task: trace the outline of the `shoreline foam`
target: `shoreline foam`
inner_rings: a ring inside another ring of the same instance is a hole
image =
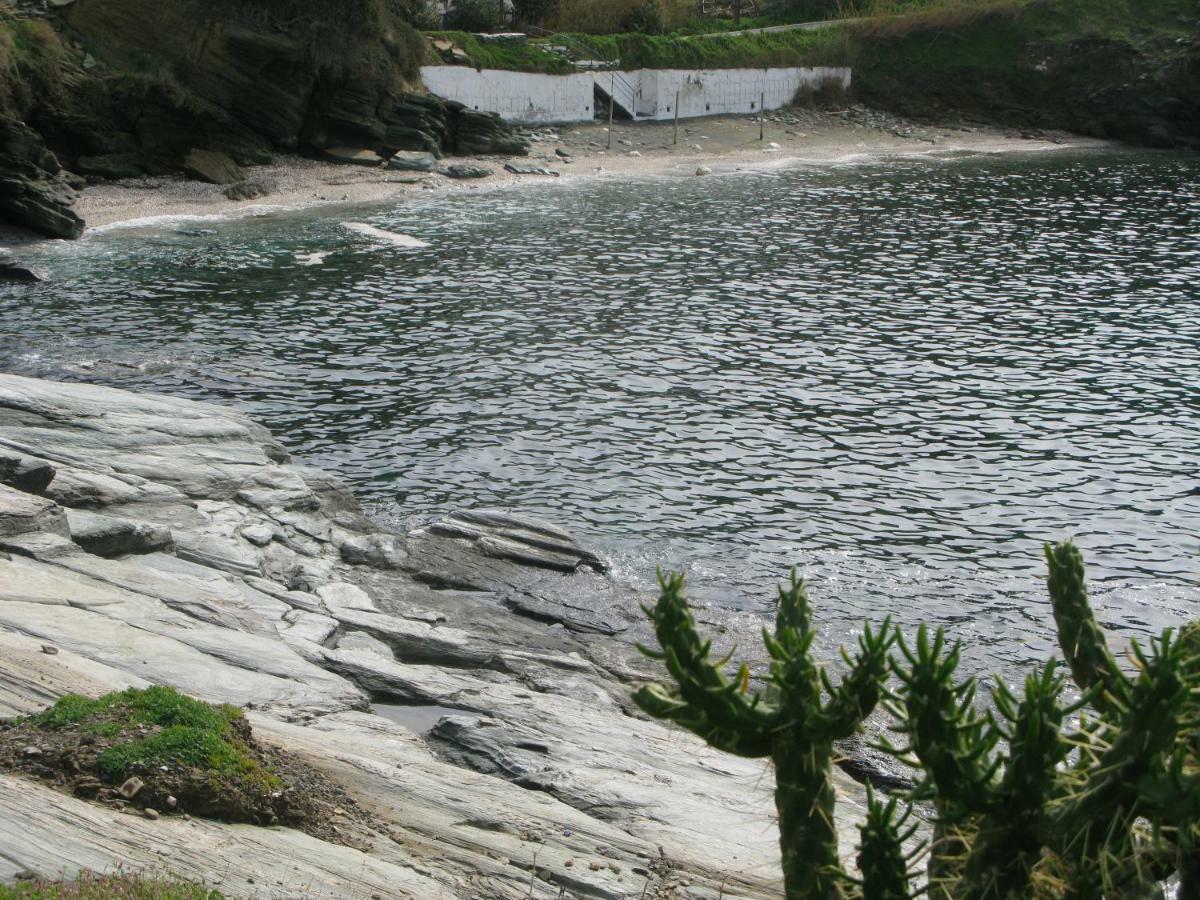
[[[607,150],[607,128],[597,123],[535,130],[535,144],[525,161],[554,168],[560,178],[512,174],[502,168],[508,157],[476,157],[495,171],[491,178],[476,180],[454,180],[441,175],[365,169],[299,157],[280,157],[276,164],[250,169],[250,178],[275,185],[265,202],[238,202],[225,199],[221,187],[170,177],[98,184],[86,188],[75,208],[88,221],[90,233],[104,233],[118,227],[150,226],[166,222],[219,221],[280,212],[329,207],[336,208],[401,199],[414,193],[488,191],[517,184],[579,182],[620,177],[694,177],[701,166],[718,175],[755,170],[769,171],[805,165],[857,164],[905,159],[939,161],[961,157],[1113,147],[1107,142],[1065,135],[1022,136],[1001,129],[912,126],[887,116],[885,128],[848,124],[839,114],[804,109],[774,113],[761,143],[758,139],[758,125],[742,117],[695,118],[680,126],[679,145],[673,145],[670,123],[615,124],[613,150]],[[558,147],[571,155],[569,164],[555,153]]]

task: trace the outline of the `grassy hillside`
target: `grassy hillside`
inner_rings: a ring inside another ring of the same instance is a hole
[[[1162,146],[1194,144],[1200,137],[1200,9],[1193,0],[1032,0],[1028,2],[997,2],[939,9],[923,15],[879,18],[854,27],[850,33],[856,94],[866,102],[913,116],[937,117],[949,114],[1009,124],[1056,128]]]
[[[447,39],[469,56],[472,66],[516,71],[558,73],[573,71],[571,63],[545,49],[568,40],[577,56],[606,61],[619,61],[621,68],[728,68],[839,64],[847,56],[846,35],[840,28],[821,31],[795,31],[761,34],[717,34],[690,36],[674,35],[622,34],[609,35],[575,34],[555,39],[530,40],[523,44],[511,44],[480,40],[476,36],[457,32],[435,32],[430,37]]]
[[[0,11],[0,114],[21,117],[39,98],[61,96],[64,67],[68,60],[68,53],[55,31],[46,22],[35,20],[20,20],[5,12]]]

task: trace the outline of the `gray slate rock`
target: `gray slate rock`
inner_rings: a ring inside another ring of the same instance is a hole
[[[387,161],[387,168],[396,170],[424,172],[433,171],[437,164],[437,157],[431,153],[419,151],[407,151],[401,150],[394,155]]]
[[[492,171],[485,167],[460,163],[449,165],[441,172],[448,177],[456,179],[474,179],[487,177],[491,175]]]
[[[85,550],[98,556],[109,557],[148,553],[173,549],[174,544],[172,533],[168,527],[151,523],[95,513],[83,510],[67,510],[67,516],[72,540]]]
[[[223,153],[209,150],[192,149],[185,158],[182,169],[189,178],[217,185],[226,185],[244,181],[245,173],[233,160]]]
[[[532,566],[564,572],[574,572],[584,567],[603,574],[609,568],[597,554],[580,546],[570,532],[532,517],[494,509],[458,511],[428,526],[428,530],[435,534],[459,538],[473,542],[478,550],[484,554]]]
[[[69,528],[65,512],[59,505],[50,500],[19,491],[6,485],[0,485],[0,539],[41,532],[47,532],[65,537],[69,536]]]
[[[558,177],[560,173],[545,167],[532,165],[520,164],[506,163],[504,169],[510,173],[522,175],[538,175]]]
[[[394,536],[385,534],[373,534],[352,538],[343,543],[339,549],[342,560],[350,565],[363,566],[386,570],[395,570],[403,568],[405,553],[400,541]]]
[[[76,198],[76,193],[53,153],[48,150],[41,136],[23,123],[13,120],[0,120],[0,216],[14,223],[51,237],[71,239],[78,238],[84,230],[84,221],[70,208]]]
[[[44,279],[34,270],[22,265],[13,257],[6,254],[0,254],[0,281],[6,281],[22,283],[36,283]]]
[[[263,182],[247,180],[232,184],[223,191],[225,197],[233,201],[246,201],[260,198],[271,194],[271,188]]]
[[[41,494],[55,477],[55,468],[47,462],[16,454],[0,453],[0,484],[4,484],[26,493]]]

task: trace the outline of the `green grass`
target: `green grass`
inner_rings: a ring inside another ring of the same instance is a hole
[[[189,766],[206,770],[215,778],[239,781],[261,792],[278,786],[278,778],[255,759],[234,729],[244,716],[238,708],[228,705],[213,705],[188,697],[169,687],[153,686],[143,690],[131,689],[94,699],[68,694],[47,710],[29,719],[40,728],[57,729],[80,726],[89,733],[111,738],[140,726],[158,727],[160,731],[106,748],[99,757],[99,767],[104,776],[115,781],[120,780],[136,767],[155,767],[165,765]]]
[[[43,880],[23,881],[11,886],[0,885],[0,900],[222,900],[222,894],[196,884],[148,875],[123,875],[103,876],[85,872],[77,880],[53,882]]]
[[[621,68],[730,68],[835,64],[844,54],[845,35],[841,28],[816,31],[796,31],[762,34],[718,34],[694,36],[628,34],[606,35],[575,34],[566,36],[578,51],[598,60],[619,60]],[[541,47],[556,43],[555,39],[533,40],[520,44],[481,41],[472,35],[456,32],[432,32],[429,36],[447,38],[469,55],[474,67],[530,72],[561,73],[573,71],[571,64]]]
[[[95,699],[77,695],[66,695],[45,711],[32,717],[31,721],[43,727],[58,728],[74,725],[111,710],[119,709],[123,718],[131,724],[167,726],[184,726],[211,731],[222,731],[242,714],[238,708],[228,705],[215,706],[186,696],[172,688],[163,686],[152,686],[143,690],[135,689],[112,693]]]
[[[565,74],[575,71],[574,66],[560,56],[543,49],[552,41],[530,40],[520,44],[497,41],[481,40],[473,34],[454,31],[427,32],[428,38],[448,40],[468,55],[476,68],[556,74]],[[425,64],[437,65],[446,63],[430,45],[426,55]]]
[[[760,34],[719,34],[685,37],[633,34],[611,35],[573,35],[578,42],[593,49],[597,59],[619,59],[622,68],[755,68],[779,66],[824,65],[839,59],[843,51],[844,33],[837,28],[814,31],[794,31]]]

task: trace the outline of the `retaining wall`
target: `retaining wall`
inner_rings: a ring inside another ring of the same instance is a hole
[[[532,123],[587,121],[593,119],[593,79],[590,73],[552,75],[495,70],[481,70],[460,66],[423,66],[421,72],[425,86],[431,93],[445,99],[458,101],[473,109],[497,113],[506,121]]]
[[[830,83],[842,89],[849,89],[852,70],[842,67],[794,67],[762,69],[676,70],[642,69],[617,73],[617,102],[623,106],[634,105],[631,111],[637,119],[668,120],[674,117],[675,96],[679,92],[679,118],[758,111],[760,102],[770,111],[790,104],[801,90],[816,90]],[[593,84],[608,94],[613,76],[607,71],[561,75],[536,74],[453,66],[425,66],[421,70],[426,87],[435,95],[462,103],[477,110],[495,112],[508,121],[531,123],[587,121],[593,119]]]

